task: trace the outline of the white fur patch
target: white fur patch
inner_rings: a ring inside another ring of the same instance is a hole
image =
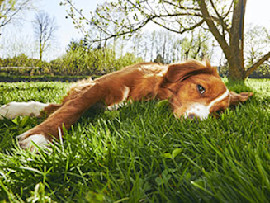
[[[229,90],[227,89],[225,93],[215,99],[216,100],[211,101],[209,106],[211,107],[217,102],[221,101],[227,97],[228,95],[229,97]]]
[[[187,111],[186,112],[184,117],[187,118],[193,115],[203,120],[203,119],[207,119],[210,113],[210,108],[216,104],[214,103],[221,101],[227,97],[228,95],[229,97],[229,90],[227,89],[225,93],[224,93],[220,96],[215,99],[216,100],[211,101],[209,105],[208,106],[200,104],[201,103],[195,103],[189,107]]]
[[[203,120],[203,119],[207,119],[207,118],[210,113],[210,108],[211,107],[207,106],[197,103],[194,104],[186,111],[185,118],[187,118],[192,115],[193,115]]]
[[[159,74],[158,72],[157,76],[161,77],[165,76],[163,75],[168,72],[168,67],[167,67],[163,68],[163,69]]]
[[[33,146],[33,142],[37,145],[41,147],[45,147],[50,143],[49,140],[47,140],[45,136],[41,134],[35,134],[31,135],[28,137],[26,137],[26,133],[22,134],[18,136],[17,137],[19,144],[22,149],[30,149],[30,151],[34,151],[36,148],[34,144]]]
[[[128,97],[130,92],[130,88],[129,87],[125,87],[124,93],[123,96],[122,101],[117,104],[111,105],[113,106],[108,106],[107,109],[111,111],[112,110],[117,110],[119,107],[124,106],[124,101],[126,101]]]
[[[45,109],[45,107],[49,105],[50,104],[46,104],[36,101],[31,101],[27,102],[11,102],[6,105],[1,106],[0,109],[0,119],[4,119],[2,118],[5,117],[8,119],[13,119],[17,117],[18,116],[27,116],[25,115],[32,116],[39,116],[41,111]]]
[[[128,98],[130,92],[130,88],[129,87],[125,87],[123,98],[123,102],[124,101]]]

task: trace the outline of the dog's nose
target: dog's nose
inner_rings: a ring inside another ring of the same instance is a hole
[[[197,116],[195,114],[191,114],[187,116],[189,117],[188,118],[192,120],[196,118]]]

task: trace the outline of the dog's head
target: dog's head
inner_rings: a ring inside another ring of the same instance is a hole
[[[231,101],[230,96],[231,94],[227,88],[217,72],[216,68],[211,67],[208,62],[204,65],[196,61],[188,61],[188,62],[169,65],[167,73],[164,76],[163,82],[161,86],[167,89],[170,94],[170,103],[172,107],[174,115],[177,117],[206,119],[210,113],[219,111],[223,111],[230,106]]]

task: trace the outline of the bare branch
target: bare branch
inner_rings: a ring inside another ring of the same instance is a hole
[[[224,19],[228,16],[231,11],[232,8],[234,4],[234,0],[232,0],[228,10],[227,13],[224,14]]]
[[[210,3],[214,10],[218,18],[218,20],[222,28],[222,34],[225,39],[225,31],[229,31],[228,27],[229,27],[224,20],[224,17],[221,16],[218,11],[214,3],[213,4],[213,0],[210,0]]]
[[[135,32],[139,30],[143,27],[149,22],[155,18],[156,17],[150,17],[147,19],[136,28],[135,28],[131,30],[125,31],[115,34],[111,34],[110,36],[106,37],[103,39],[92,40],[91,42],[93,43],[102,41],[106,41],[113,38],[127,35],[128,34],[134,33]]]
[[[207,9],[206,3],[205,0],[201,0],[197,2],[199,2],[201,6],[201,10],[203,17],[207,24],[211,32],[220,45],[225,54],[227,59],[230,58],[231,52],[230,54],[230,49],[228,43],[224,40],[225,36],[221,35],[219,31],[215,25],[212,18],[209,13]]]
[[[185,32],[193,30],[197,27],[201,26],[203,24],[204,20],[199,21],[198,23],[190,27],[179,30],[173,29],[165,25],[160,23],[155,20],[153,20],[154,23],[168,30],[179,34],[183,34]]]
[[[181,6],[180,1],[179,4],[176,4],[170,1],[165,0],[161,1],[170,5],[181,9],[188,10],[200,11],[200,8],[198,7],[193,7]]]
[[[152,21],[158,25],[160,25],[164,27],[169,30],[180,33],[179,32],[179,30],[170,29],[170,28],[161,24],[153,19],[162,19],[164,20],[166,18],[170,19],[171,17],[190,16],[194,16],[201,17],[201,13],[199,12],[193,12],[187,11],[183,12],[169,13],[169,11],[165,9],[167,13],[159,14],[154,13],[149,10],[147,10],[151,13],[146,13],[145,10],[139,8],[138,10],[145,19],[136,24],[129,21],[128,21],[128,25],[121,25],[123,26],[121,27],[125,29],[118,29],[118,30],[122,30],[121,32],[111,33],[107,32],[109,31],[96,24],[95,25],[100,31],[104,32],[107,36],[102,39],[94,40],[90,41],[93,43],[95,42],[106,41],[113,38],[120,36],[122,36],[134,33],[139,30],[143,27],[149,22]],[[97,14],[103,17],[101,18],[106,21],[116,25],[119,28],[118,20],[119,19],[115,20],[110,19],[105,16],[98,13]],[[184,28],[183,32],[194,29],[199,26],[204,22],[202,21],[201,21],[195,25],[188,28]],[[134,3],[129,0],[126,1],[130,2],[132,6],[133,4],[135,7]],[[129,20],[130,19],[125,19],[128,20]]]
[[[247,70],[245,73],[245,77],[247,77],[262,64],[267,60],[270,58],[270,51],[264,55],[255,63],[248,69]]]
[[[52,39],[53,35],[57,28],[55,24],[55,23],[54,19],[49,17],[49,15],[45,12],[38,12],[40,13],[36,14],[35,19],[33,23],[34,29],[36,36],[37,39],[39,43],[39,48],[40,60],[42,60],[43,52],[46,51],[50,44],[50,42]]]

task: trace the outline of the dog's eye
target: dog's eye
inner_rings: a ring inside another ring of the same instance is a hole
[[[206,89],[205,91],[205,88],[200,85],[197,85],[197,89],[201,95],[202,94],[205,93]]]

